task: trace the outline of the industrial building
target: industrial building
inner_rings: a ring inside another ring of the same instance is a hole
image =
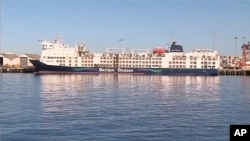
[[[250,42],[243,44],[242,47],[242,68],[243,70],[247,70],[250,71]]]
[[[10,68],[24,68],[31,67],[32,65],[29,61],[29,59],[40,59],[40,56],[36,54],[28,54],[26,53],[19,56],[17,54],[13,53],[0,53],[0,65],[1,67]]]
[[[243,58],[236,56],[220,56],[220,67],[223,69],[228,68],[226,69],[231,69],[235,68],[239,69],[241,66],[241,59]]]

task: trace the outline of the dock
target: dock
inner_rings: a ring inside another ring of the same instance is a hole
[[[219,75],[250,75],[250,70],[235,69],[220,69],[219,71]]]
[[[35,68],[34,67],[22,68],[8,68],[2,67],[4,68],[0,67],[0,73],[31,73],[35,72]]]

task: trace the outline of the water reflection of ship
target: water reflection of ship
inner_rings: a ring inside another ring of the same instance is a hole
[[[83,103],[89,100],[89,98],[95,96],[96,98],[100,98],[109,92],[115,95],[126,95],[131,97],[145,95],[151,95],[151,97],[159,99],[159,101],[173,99],[172,102],[177,104],[179,101],[184,99],[194,101],[198,101],[203,99],[215,101],[219,100],[218,92],[219,90],[220,77],[189,76],[170,76],[148,75],[128,75],[122,74],[118,75],[108,74],[103,74],[99,75],[40,75],[41,81],[41,96],[44,101],[44,108],[48,111],[53,111],[62,110],[67,105],[71,104],[72,100],[80,99]],[[76,108],[81,108],[82,105],[72,105]]]
[[[143,87],[149,87],[153,86],[153,87],[157,86],[159,91],[170,91],[168,90],[172,87],[176,87],[177,86],[183,89],[187,87],[192,87],[192,89],[194,89],[198,91],[202,90],[205,86],[207,87],[211,86],[212,87],[217,87],[217,86],[219,82],[219,77],[214,77],[192,76],[162,76],[154,75],[150,76],[146,75],[145,76],[141,75],[131,75],[121,74],[117,75],[109,74],[101,74],[99,75],[48,75],[44,75],[41,77],[43,90],[48,91],[58,91],[63,89],[67,90],[71,90],[73,94],[75,90],[79,89],[84,90],[86,85],[83,85],[86,83],[94,88],[102,87],[102,85],[107,85],[115,83],[118,83],[120,85],[125,85],[129,84],[136,85],[140,85]]]

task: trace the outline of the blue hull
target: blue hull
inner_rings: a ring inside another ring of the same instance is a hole
[[[203,76],[201,75],[207,76],[212,75],[214,76],[219,74],[219,73],[218,69],[201,69],[181,68],[117,68],[97,67],[77,67],[57,66],[47,65],[37,60],[30,60],[30,61],[36,68],[37,73],[53,73],[58,74],[62,73],[65,74],[70,73],[89,74],[111,73],[120,74],[120,73],[133,74],[142,74],[155,75],[153,74],[160,75],[196,75]]]

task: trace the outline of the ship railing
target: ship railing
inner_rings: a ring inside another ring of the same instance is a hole
[[[107,53],[111,53],[115,50],[119,50],[117,51],[121,50],[123,55],[125,53],[125,49],[123,48],[107,48],[106,51]],[[119,52],[118,51],[118,53],[119,53]]]
[[[209,49],[196,49],[191,52],[212,52],[210,53],[215,52],[216,52],[216,51]]]
[[[149,52],[149,50],[147,49],[131,49],[131,53],[135,54],[139,52],[137,51],[145,51],[143,52],[148,54]]]

